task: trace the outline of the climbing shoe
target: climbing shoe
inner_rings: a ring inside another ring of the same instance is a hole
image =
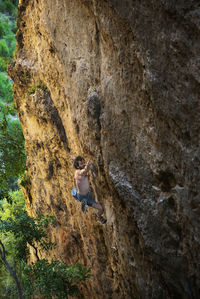
[[[98,219],[102,224],[106,224],[107,220],[108,219],[103,218],[102,216],[98,216]]]

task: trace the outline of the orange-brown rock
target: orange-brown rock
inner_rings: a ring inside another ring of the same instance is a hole
[[[25,136],[28,172],[31,178],[31,184],[26,192],[28,209],[31,216],[40,213],[56,215],[57,223],[49,233],[49,237],[57,243],[57,249],[49,254],[48,258],[58,258],[70,263],[81,262],[92,269],[92,276],[83,290],[84,298],[198,298],[200,291],[200,269],[199,180],[199,92],[200,14],[198,1],[185,1],[147,0],[141,1],[99,0],[21,0],[19,5],[18,28],[18,52],[9,71],[14,81],[14,96]],[[81,208],[71,195],[73,184],[73,158],[77,155],[82,155],[94,162],[97,172],[96,184],[98,189],[98,200],[104,207],[107,224],[103,225],[97,221],[96,213],[91,207],[86,215],[81,212]]]

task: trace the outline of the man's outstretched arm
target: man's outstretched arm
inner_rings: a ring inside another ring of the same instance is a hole
[[[91,169],[92,163],[89,161],[88,161],[85,167],[83,167],[85,168],[81,170],[78,172],[82,175],[87,175],[89,170]]]

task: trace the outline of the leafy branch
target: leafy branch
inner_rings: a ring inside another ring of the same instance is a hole
[[[15,281],[20,299],[22,295],[26,298],[36,294],[40,294],[41,298],[55,298],[64,299],[79,293],[79,289],[78,286],[79,282],[83,282],[90,277],[90,269],[86,269],[83,265],[79,264],[69,266],[65,263],[57,260],[53,260],[50,262],[45,259],[40,259],[38,248],[48,251],[54,248],[57,245],[48,240],[47,232],[49,225],[53,225],[56,221],[54,216],[48,216],[40,215],[34,218],[29,216],[26,211],[24,205],[24,198],[20,194],[21,191],[17,191],[11,194],[12,203],[9,203],[6,198],[3,204],[0,204],[0,238],[3,237],[6,243],[6,250],[4,244],[0,240],[0,258],[3,262],[6,268]],[[29,248],[27,244],[34,249],[34,251],[37,261],[28,265],[27,266],[27,261],[29,254]],[[6,258],[6,252],[12,259],[14,266],[11,265]],[[15,265],[18,265],[18,273],[15,266]],[[18,278],[21,274],[21,279]]]
[[[9,263],[6,258],[6,253],[5,248],[1,240],[0,241],[0,257],[8,271],[9,271],[10,274],[13,278],[16,284],[19,296],[20,299],[24,298],[22,296],[22,291],[20,283],[18,279],[16,271],[16,266],[14,270],[11,265]]]

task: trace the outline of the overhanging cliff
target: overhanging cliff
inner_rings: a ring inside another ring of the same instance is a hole
[[[170,1],[75,0],[71,1],[20,0],[18,12],[18,49],[14,62],[8,70],[14,81],[14,96],[24,133],[28,157],[27,166],[32,183],[26,188],[27,205],[30,214],[46,213],[56,215],[57,223],[48,236],[58,244],[57,249],[49,256],[64,259],[67,263],[82,262],[92,269],[93,276],[83,290],[84,298],[198,298],[200,282],[199,255],[200,244],[199,207],[199,111],[200,75],[199,71],[200,35],[200,8],[197,1],[178,1],[174,4]],[[97,222],[95,211],[90,208],[85,216],[70,194],[73,184],[73,158],[80,154],[93,161],[97,171],[98,200],[104,207],[108,222],[104,226]]]

